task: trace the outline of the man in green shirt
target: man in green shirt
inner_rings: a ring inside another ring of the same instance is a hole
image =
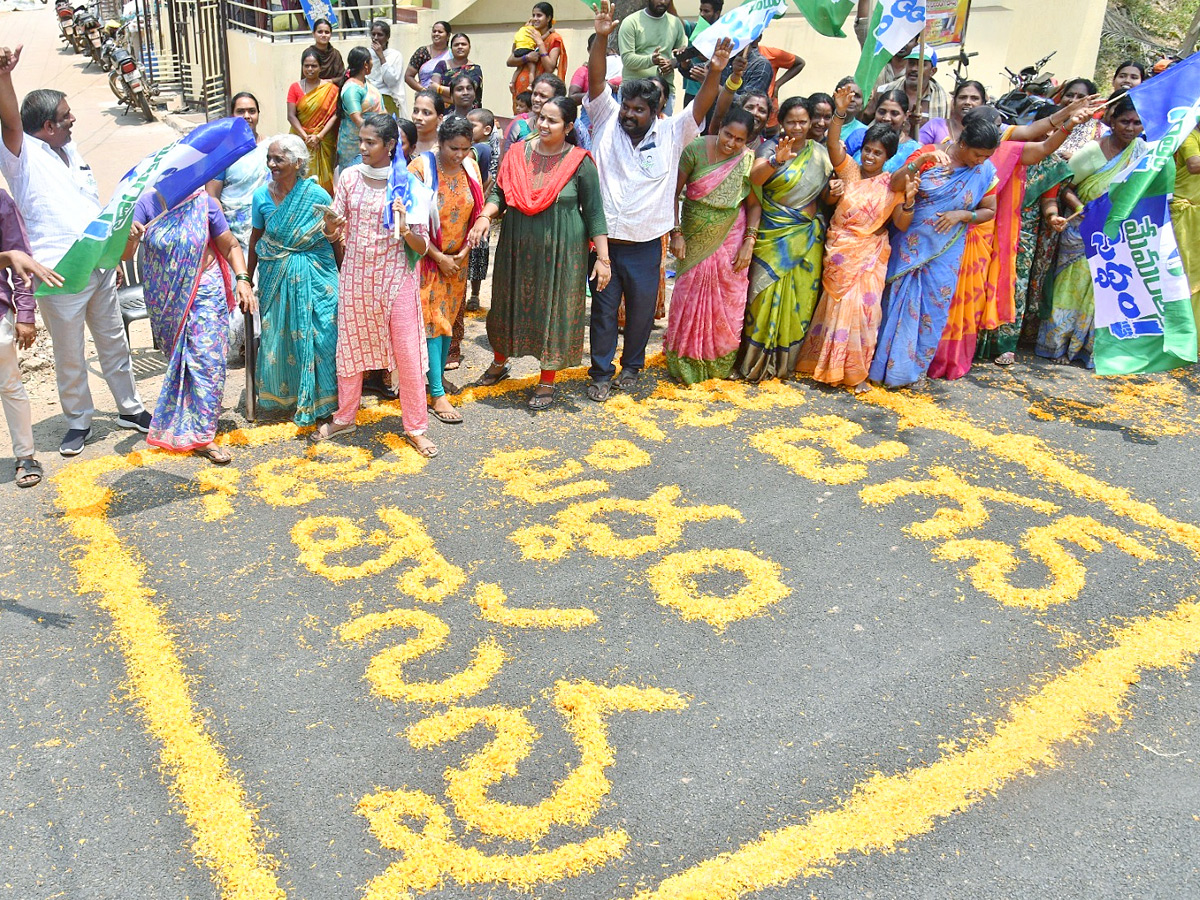
[[[684,20],[685,30],[691,44],[710,25],[716,22],[723,12],[724,0],[703,0],[699,6],[699,17],[693,24]],[[690,63],[677,56],[677,64],[683,78],[684,106],[690,103],[699,91],[706,71],[706,65],[702,59]],[[675,13],[673,1],[668,11]]]
[[[623,82],[641,79],[660,74],[664,77],[672,95],[674,91],[674,52],[687,46],[688,40],[682,20],[667,11],[671,0],[646,0],[646,7],[619,24],[618,45],[623,65]],[[670,114],[673,105],[669,99],[666,110]]]

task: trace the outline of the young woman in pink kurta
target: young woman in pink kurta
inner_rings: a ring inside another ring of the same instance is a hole
[[[367,116],[359,133],[364,162],[343,172],[334,191],[333,213],[326,218],[326,232],[344,241],[345,251],[339,279],[338,332],[336,357],[339,406],[331,421],[322,425],[313,435],[315,442],[352,431],[362,395],[362,373],[381,369],[396,370],[405,439],[426,458],[437,454],[437,447],[424,436],[429,424],[423,379],[427,364],[425,333],[418,278],[413,260],[428,250],[428,222],[408,221],[403,200],[394,201],[393,212],[399,223],[391,231],[383,224],[392,154],[397,151],[398,131],[394,118],[383,114]]]

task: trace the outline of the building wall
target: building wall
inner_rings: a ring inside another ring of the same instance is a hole
[[[1009,0],[1005,2],[976,1],[972,6],[966,49],[980,54],[970,61],[968,75],[998,94],[1008,89],[1003,67],[1018,70],[1054,50],[1058,51],[1048,67],[1060,80],[1093,72],[1106,0]],[[391,45],[407,56],[428,39],[431,24],[448,15],[455,31],[465,31],[472,39],[472,60],[483,67],[485,74],[485,105],[499,115],[511,114],[509,83],[513,70],[505,66],[514,30],[526,20],[527,9],[516,10],[511,0],[443,0],[440,10],[419,10],[417,25],[394,24]],[[245,33],[229,32],[231,92],[247,89],[275,96],[275,103],[260,95],[263,106],[260,133],[276,133],[287,129],[284,99],[288,86],[299,78],[299,55],[308,42],[272,43]],[[839,79],[855,70],[861,49],[852,35],[841,40],[817,35],[798,13],[791,12],[771,25],[765,43],[786,48],[808,61],[805,70],[784,88],[783,97],[821,90],[830,92]],[[559,0],[557,28],[566,40],[569,75],[586,61],[586,38],[593,32],[588,8],[575,0]],[[699,0],[677,0],[677,8],[687,18],[694,18]],[[953,65],[943,63],[936,76],[947,88],[953,85]],[[363,38],[334,42],[344,57],[352,46],[367,44]]]

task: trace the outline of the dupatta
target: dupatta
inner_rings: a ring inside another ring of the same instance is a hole
[[[438,196],[439,178],[436,151],[431,150],[422,152],[419,157],[422,161],[422,184],[432,192],[432,206],[430,218],[430,243],[441,251],[441,210]],[[484,204],[481,173],[475,160],[466,157],[462,162],[473,204],[472,224],[482,211]],[[426,254],[422,261],[422,274],[431,274],[437,270],[437,264]]]
[[[574,176],[582,162],[591,155],[581,148],[573,146],[559,160],[552,170],[546,173],[541,185],[535,185],[529,154],[534,151],[526,142],[520,142],[502,158],[497,178],[497,182],[503,192],[506,203],[527,216],[537,215],[550,207],[562,190]]]
[[[681,223],[687,242],[686,258],[677,261],[676,270],[677,277],[707,259],[724,243],[741,214],[742,204],[749,192],[748,179],[753,160],[752,154],[746,151],[721,162],[709,165],[707,171],[700,165],[685,186],[685,200],[682,210]]]
[[[996,169],[998,182],[993,251],[987,274],[987,285],[979,329],[990,330],[1015,321],[1016,262],[1021,222],[1021,208],[1025,193],[1028,169],[1021,161],[1025,142],[1003,141],[990,159]]]

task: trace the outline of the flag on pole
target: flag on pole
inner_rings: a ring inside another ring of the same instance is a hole
[[[1094,363],[1098,375],[1119,375],[1155,372],[1191,365],[1197,361],[1197,332],[1190,300],[1191,290],[1182,265],[1170,216],[1168,193],[1143,197],[1120,223],[1114,240],[1105,231],[1113,213],[1113,199],[1105,194],[1087,206],[1081,227],[1087,260],[1093,276],[1095,307]]]
[[[77,293],[84,290],[93,270],[114,268],[119,264],[127,243],[135,206],[139,198],[150,189],[161,194],[168,209],[182,201],[242,156],[254,149],[255,141],[249,125],[239,117],[230,117],[201,125],[182,139],[148,156],[123,177],[109,202],[62,258],[55,270],[64,278],[64,284],[58,288],[43,284],[38,288],[37,296]]]
[[[856,82],[866,94],[870,94],[880,74],[893,57],[914,38],[918,37],[924,28],[926,20],[926,0],[877,0],[855,77]]]
[[[1195,128],[1200,112],[1200,52],[1130,90],[1128,95],[1138,112],[1149,144],[1135,159],[1134,163],[1115,179],[1109,190],[1113,205],[1104,230],[1111,237],[1115,236],[1120,223],[1128,217],[1143,197],[1168,194],[1173,191],[1175,180],[1174,154],[1187,136]]]
[[[415,175],[409,171],[403,154],[397,149],[388,178],[386,200],[383,212],[383,226],[390,233],[394,233],[396,221],[393,205],[397,198],[403,202],[405,209],[405,218],[408,225],[429,226],[431,219],[433,204],[433,192]],[[415,270],[418,264],[419,256],[405,243],[404,248],[411,268]]]
[[[856,5],[855,0],[794,0],[799,10],[815,30],[822,35],[834,37],[846,37],[842,28],[847,18]]]
[[[718,20],[707,27],[693,42],[693,47],[709,59],[720,39],[729,38],[733,44],[731,55],[735,55],[751,43],[758,39],[771,21],[783,15],[787,8],[788,0],[749,0],[741,5],[724,13]]]

